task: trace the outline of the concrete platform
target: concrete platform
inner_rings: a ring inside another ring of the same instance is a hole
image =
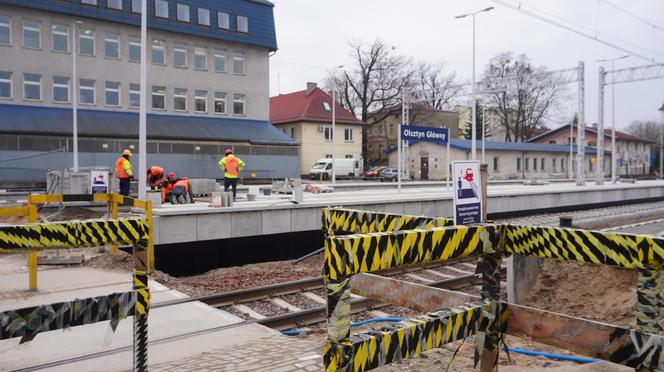
[[[79,370],[91,371],[98,370],[111,371],[130,370],[132,366],[132,319],[128,318],[120,322],[117,331],[113,334],[110,330],[109,322],[105,322],[42,333],[30,342],[21,345],[18,338],[0,341],[0,370],[10,370],[37,367],[66,371]],[[277,343],[285,337],[273,330],[256,324],[233,327],[182,337],[177,336],[240,323],[240,319],[228,313],[217,310],[199,302],[184,304],[154,309],[150,312],[148,324],[150,344],[148,354],[150,364],[169,363],[233,345],[251,343],[267,338]],[[25,262],[23,255],[0,256],[0,310],[14,309],[24,307],[129,290],[131,286],[130,273],[112,272],[88,268],[67,268],[39,270],[39,292],[26,292],[27,276],[23,266]],[[169,289],[154,281],[149,281],[154,303],[185,297],[182,293]],[[78,359],[63,366],[48,365],[52,362]],[[85,357],[94,353],[103,353],[94,358]]]
[[[288,196],[259,196],[255,202],[241,201],[229,208],[211,208],[205,202],[193,205],[167,205],[154,209],[155,241],[157,245],[194,241],[211,240],[316,230],[321,228],[321,209],[330,206],[340,206],[377,211],[432,216],[452,216],[452,191],[443,186],[404,188],[399,192],[392,187],[388,188],[371,187],[364,190],[342,191],[326,194],[304,194],[304,202],[294,205]],[[488,189],[488,213],[495,213],[543,209],[564,206],[656,198],[664,198],[664,181],[642,181],[632,184],[615,184],[595,185],[589,180],[586,186],[577,186],[573,183],[558,183],[547,185],[490,185]]]

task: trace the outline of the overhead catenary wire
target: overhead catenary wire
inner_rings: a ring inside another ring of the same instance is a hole
[[[599,1],[604,3],[615,9],[628,15],[652,27],[661,31],[664,31],[664,28],[658,25],[653,23],[642,17],[623,8],[607,0],[599,0]]]
[[[657,59],[648,57],[642,54],[605,40],[603,40],[593,35],[579,30],[526,9],[520,3],[517,5],[512,4],[504,0],[490,0],[497,4],[514,10],[542,21],[564,29],[613,48],[650,62],[661,64]],[[638,48],[642,48],[637,46]]]

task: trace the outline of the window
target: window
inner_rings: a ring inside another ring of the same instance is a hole
[[[0,16],[0,45],[11,45],[11,21],[9,17],[4,16]]]
[[[557,169],[556,168],[557,164],[555,163],[557,163],[556,158],[553,158],[552,161],[552,171],[555,172],[556,172]]]
[[[203,8],[198,8],[198,24],[204,26],[210,26],[210,13],[209,9]]]
[[[81,104],[86,104],[95,105],[95,80],[85,79],[80,79],[80,84],[79,88],[80,92],[80,100]]]
[[[245,58],[244,53],[235,53],[233,57],[233,73],[236,74],[244,74],[244,62]]]
[[[588,142],[588,146],[593,147],[597,146],[596,145],[596,142],[590,141]]]
[[[215,49],[214,56],[214,66],[215,72],[225,72],[226,58],[226,52],[223,50]]]
[[[237,115],[244,115],[245,109],[245,95],[243,94],[234,94],[233,99],[233,113]]]
[[[95,31],[88,29],[81,29],[79,37],[79,54],[87,56],[95,56]]]
[[[4,71],[0,71],[0,98],[6,98],[4,99],[12,98],[12,76],[11,72]]]
[[[142,4],[142,0],[131,0],[131,12],[138,14],[141,14],[142,8],[141,10]]]
[[[29,100],[41,100],[41,75],[35,74],[24,74],[24,99]]]
[[[97,0],[81,0],[81,3],[84,4],[96,6],[97,4]]]
[[[120,59],[119,48],[119,40],[118,35],[114,34],[108,34],[105,38],[105,57],[107,58]]]
[[[129,86],[129,106],[135,108],[140,107],[140,84],[131,83]]]
[[[291,127],[290,130],[290,137],[293,139],[295,139],[295,127]]]
[[[498,172],[499,166],[499,158],[497,157],[493,157],[493,170],[494,172]]]
[[[175,67],[186,67],[187,65],[187,54],[186,45],[177,44],[174,46],[173,53],[173,63]]]
[[[161,40],[158,40],[154,39],[152,45],[152,63],[155,64],[159,64],[164,65],[165,63],[165,42]]]
[[[240,32],[244,33],[248,33],[248,19],[247,17],[238,15],[237,18],[237,31]]]
[[[327,102],[323,102],[323,107],[325,111],[331,111],[331,107],[329,103]]]
[[[195,93],[195,111],[200,113],[204,113],[207,112],[207,91],[203,90],[196,90]]]
[[[69,78],[65,77],[53,77],[52,94],[52,102],[65,103],[69,102]]]
[[[230,28],[230,18],[229,13],[219,11],[217,15],[218,15],[218,28],[221,29],[229,30]]]
[[[327,154],[326,153],[325,158],[332,158],[332,154]]]
[[[177,20],[181,22],[191,23],[190,22],[190,10],[189,5],[183,4],[178,3],[176,9],[177,7]]]
[[[564,158],[561,158],[560,164],[561,168],[561,172],[562,170],[564,173],[565,169],[566,163]]]
[[[391,136],[393,135],[394,129],[394,124],[389,124],[388,131],[388,135]]]
[[[533,171],[537,171],[538,160],[537,158],[533,158]],[[528,164],[527,162],[526,164]]]
[[[107,8],[119,10],[122,10],[122,0],[107,0]]]
[[[207,68],[207,49],[202,47],[196,47],[195,50],[195,68],[197,69],[201,69],[203,70]]]
[[[551,140],[547,143],[552,144],[556,144],[556,140]]]
[[[525,158],[525,171],[529,171],[530,167],[530,158]]]
[[[141,54],[141,39],[136,37],[130,37],[129,40],[129,61],[136,62],[140,62]]]
[[[155,0],[155,16],[161,18],[169,18],[168,6],[168,2],[165,0]]]
[[[331,127],[324,127],[324,139],[327,141],[331,141],[333,137],[333,132]]]
[[[23,22],[23,47],[28,48],[37,49],[41,49],[41,23],[37,21],[25,20]]]
[[[153,109],[164,110],[165,108],[165,98],[166,88],[162,86],[152,86],[152,107]]]
[[[522,160],[521,158],[517,158],[517,171],[521,171],[522,167]]]
[[[353,159],[353,155],[351,154],[346,154],[345,157],[347,159]]]
[[[385,129],[384,125],[383,124],[379,124],[379,135],[384,135]]]
[[[57,25],[52,25],[52,50],[59,52],[69,52],[69,28],[65,26]]]
[[[106,105],[111,106],[120,106],[120,82],[108,82],[108,80],[105,84],[105,95]]]
[[[177,111],[186,111],[187,109],[187,89],[178,88],[174,88],[174,110]]]
[[[543,173],[545,170],[545,158],[541,158],[540,163],[540,169]]]
[[[345,128],[344,131],[344,140],[347,141],[352,142],[353,140],[353,129],[351,128]]]
[[[226,93],[224,92],[215,92],[214,101],[214,107],[215,113],[221,114],[225,114],[226,112]]]

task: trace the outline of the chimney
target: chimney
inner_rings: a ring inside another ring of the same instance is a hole
[[[317,83],[313,82],[307,82],[307,95],[310,95],[317,87]]]

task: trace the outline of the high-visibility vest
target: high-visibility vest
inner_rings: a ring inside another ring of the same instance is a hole
[[[221,159],[219,163],[220,168],[224,171],[224,178],[238,178],[240,171],[244,168],[245,164],[242,160],[238,158],[231,154]]]
[[[178,187],[184,187],[186,193],[190,192],[189,191],[189,180],[187,179],[180,179],[182,180],[178,180],[174,185],[173,188]]]
[[[163,176],[164,170],[162,167],[156,166],[151,166],[149,170],[149,174],[154,177],[162,178]]]
[[[133,175],[131,163],[126,158],[122,157],[121,157],[116,160],[116,176],[121,179],[124,179],[129,178]]]

